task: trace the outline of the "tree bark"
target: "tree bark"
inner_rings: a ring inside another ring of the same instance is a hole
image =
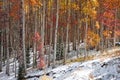
[[[37,44],[35,40],[34,44],[34,48],[33,57],[33,65],[34,69],[36,66],[35,62],[36,64],[36,57],[37,55],[36,50],[36,46]],[[37,30],[37,12],[35,12],[35,27],[34,31],[35,29],[34,33],[36,34]]]
[[[116,32],[115,34],[116,30],[116,25],[117,13],[117,8],[115,11],[115,22],[114,33],[114,46],[115,48],[116,38]]]
[[[67,23],[66,36],[65,51],[64,56],[64,65],[66,62],[66,56],[68,52],[68,44],[69,46],[68,42],[68,38],[69,34],[68,36],[69,32],[70,20],[69,21],[70,17],[70,9],[69,7],[68,12]],[[71,2],[72,1],[68,0],[68,5],[71,3]]]
[[[7,27],[6,30],[6,39],[7,43],[6,41],[7,45],[7,58],[6,69],[6,73],[9,77],[10,74],[9,73],[9,62],[10,64],[9,59],[9,55],[10,57],[9,52],[9,27]]]
[[[43,58],[44,63],[43,63],[44,65],[45,63],[44,54],[44,48],[45,50],[44,46],[44,42],[45,30],[45,14],[46,16],[45,12],[46,6],[46,1],[44,0],[43,3],[43,8],[42,21],[41,34],[41,45],[40,43],[41,47],[41,51],[39,59],[40,58],[41,61]],[[44,67],[40,67],[42,68],[46,68],[45,67],[45,65],[44,66]],[[42,63],[38,63],[41,64],[42,65]]]
[[[7,14],[6,18],[7,22],[5,23],[7,23],[6,32],[6,46],[7,50],[6,48],[7,52],[7,56],[6,54],[7,59],[6,66],[6,73],[9,77],[10,74],[9,69],[9,63],[10,65],[9,59],[10,55],[9,52],[10,54],[9,49],[9,44],[10,46],[9,41],[9,34],[10,22],[10,17],[9,13],[10,7],[10,2],[8,1],[5,2],[9,5],[6,6]]]
[[[54,56],[53,63],[53,67],[55,67],[56,54],[57,46],[57,39],[58,27],[59,15],[59,0],[57,0],[57,8],[56,17],[56,21],[55,34],[54,47],[54,53],[53,58]]]
[[[26,71],[26,56],[25,43],[25,17],[24,4],[25,6],[24,0],[22,0],[22,46],[23,48],[22,49],[24,61],[24,66]]]
[[[50,37],[49,50],[49,55],[48,62],[48,66],[50,66],[51,60],[50,62],[51,58],[50,60],[51,56],[52,48],[52,42],[53,32],[53,28],[52,28],[53,26],[53,22],[51,22],[50,26],[51,24],[50,31]],[[50,8],[51,10],[52,11],[48,14],[50,15],[48,16],[53,15],[53,7]],[[52,3],[52,0],[51,1]],[[53,16],[52,17],[53,19]]]
[[[1,50],[0,53],[0,73],[2,70],[2,61],[3,57],[2,59],[3,55],[3,38],[2,34],[3,34],[1,29],[0,36],[0,47],[1,45],[0,50]]]

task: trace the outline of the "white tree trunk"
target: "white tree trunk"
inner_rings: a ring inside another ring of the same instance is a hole
[[[37,53],[36,52],[36,41],[34,42],[34,46],[33,59],[33,67],[36,67],[36,65],[35,65]],[[35,33],[34,31],[35,35],[37,31],[37,12],[35,12]]]
[[[7,56],[6,54],[7,58],[6,67],[6,74],[9,76],[10,75],[9,70],[9,62],[10,64],[9,59],[9,31],[10,23],[9,12],[8,14],[10,5],[8,4],[10,4],[9,1],[4,1],[9,5],[6,6],[7,14],[6,19],[8,20],[6,30],[6,41],[7,47],[6,45],[7,50],[6,48],[7,52]]]
[[[59,15],[59,0],[57,0],[57,10],[56,17],[56,21],[55,34],[54,47],[54,53],[53,58],[54,56],[53,63],[53,67],[55,67],[56,54],[57,44],[57,39],[58,27]]]
[[[1,43],[0,47],[1,45],[0,50],[1,48],[0,57],[0,73],[2,70],[2,61],[3,57],[2,59],[3,55],[3,38],[2,40],[3,36],[2,33],[3,35],[2,31],[2,29],[0,35],[1,33]]]
[[[87,36],[88,32],[87,34],[88,28],[88,24],[86,20],[85,32],[85,54],[84,55],[86,58],[87,54]],[[88,19],[88,15],[86,15],[87,17],[86,18]]]
[[[117,8],[115,12],[116,13],[115,16],[115,22],[114,33],[114,46],[115,48],[116,38],[116,32],[115,34],[116,29],[116,25],[117,13]]]
[[[101,35],[100,33],[101,37],[101,54],[103,52],[104,48],[104,42],[103,31],[103,27],[104,27],[102,22],[101,27]]]
[[[23,22],[22,27],[22,46],[23,44],[22,48],[23,46],[22,50],[24,61],[24,65],[26,71],[26,56],[25,43],[25,14],[24,7],[25,3],[24,5],[24,0],[22,0],[22,24]]]
[[[45,30],[45,14],[46,16],[45,12],[46,6],[46,1],[44,0],[43,3],[43,8],[42,21],[41,34],[41,44],[42,46],[41,51],[40,58],[44,58],[44,42]]]
[[[6,37],[7,49],[7,56],[6,69],[6,73],[9,77],[10,74],[9,73],[9,62],[10,64],[9,59],[9,27],[7,27],[6,30]]]
[[[50,66],[51,61],[50,63],[51,58],[50,60],[51,56],[52,46],[52,40],[53,34],[53,30],[52,25],[53,27],[53,22],[51,22],[50,25],[51,25],[50,32],[50,37],[49,50],[49,55],[48,66]],[[49,14],[50,17],[51,13],[53,15],[53,9],[52,8],[54,7],[49,8],[52,9],[52,10]],[[52,0],[51,1],[52,3]],[[54,16],[52,16],[52,17],[53,17]]]
[[[64,65],[66,62],[66,56],[68,52],[68,44],[69,46],[68,42],[68,38],[69,34],[68,36],[69,32],[69,28],[70,24],[69,26],[70,22],[70,19],[69,21],[70,17],[70,9],[69,7],[68,11],[67,24],[66,37],[65,49],[64,58]],[[68,5],[69,5],[71,1],[69,0],[68,1]]]

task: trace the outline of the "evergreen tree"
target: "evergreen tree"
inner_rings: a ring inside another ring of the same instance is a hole
[[[27,68],[28,68],[30,63],[30,59],[29,48],[27,48],[26,53],[26,58]]]
[[[19,66],[18,75],[18,79],[16,80],[26,80],[24,78],[25,74],[24,70],[25,72],[24,68],[24,64],[20,65]]]
[[[56,54],[56,58],[57,60],[61,60],[63,58],[64,48],[63,44],[61,40],[61,38],[58,39]]]

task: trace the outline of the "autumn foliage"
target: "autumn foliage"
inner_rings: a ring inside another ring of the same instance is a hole
[[[9,12],[10,16],[11,17],[15,20],[19,20],[20,18],[20,9],[22,5],[21,4],[20,0],[19,1],[17,0],[10,0],[11,4],[12,4],[10,10],[10,14]]]
[[[38,42],[38,40],[39,42],[41,38],[38,32],[37,31],[34,35],[33,40]]]
[[[104,37],[109,38],[111,37],[112,31],[106,30],[104,30],[103,33]]]
[[[44,57],[41,57],[39,58],[38,69],[44,69],[45,68],[45,64]]]
[[[86,44],[85,45],[85,49],[87,52],[87,47],[94,47],[92,48],[104,47],[108,48],[109,47],[108,42],[113,48],[113,44],[115,47],[115,42],[120,41],[120,0],[0,0],[0,44],[1,52],[3,47],[3,52],[4,58],[8,58],[6,56],[7,53],[10,54],[8,57],[14,56],[13,52],[14,52],[21,56],[22,50],[23,49],[25,54],[26,48],[33,48],[33,52],[37,53],[38,51],[39,53],[40,54],[35,54],[34,58],[39,60],[37,65],[35,64],[40,69],[45,67],[46,65],[45,66],[44,56],[49,54],[50,52],[50,56],[54,54],[54,58],[53,63],[55,63],[55,56],[60,56],[56,54],[58,49],[63,51],[59,51],[63,57],[66,57],[67,52],[71,51],[69,50],[71,46],[69,46],[69,43],[72,43],[73,50],[77,50],[78,46],[81,42]],[[45,50],[48,45],[49,47],[49,51]],[[52,62],[52,59],[51,62],[49,57],[49,60],[48,64]],[[21,50],[21,52],[19,51],[17,52],[17,48]],[[60,47],[56,45],[60,43]],[[0,56],[1,62],[3,57],[1,58]],[[65,52],[65,55],[62,53]],[[33,63],[37,63],[35,62],[33,61]]]
[[[94,31],[89,30],[87,36],[87,43],[89,46],[94,47],[98,45],[100,41],[100,38],[98,34],[94,33]]]

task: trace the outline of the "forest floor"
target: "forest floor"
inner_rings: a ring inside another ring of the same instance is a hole
[[[93,56],[87,57],[89,58],[85,60],[87,61],[82,62],[78,62],[85,59],[84,58],[80,58],[73,60],[72,61],[72,62],[65,64],[67,65],[62,65],[54,69],[50,70],[45,70],[48,71],[46,75],[42,75],[40,74],[45,72],[41,71],[38,70],[34,72],[29,73],[28,75],[30,76],[34,76],[41,75],[38,79],[38,77],[30,78],[27,80],[44,80],[43,77],[48,79],[49,80],[120,80],[120,50],[119,52],[118,48],[114,48],[114,49],[104,51],[102,54],[100,54]]]
[[[114,49],[110,49],[105,51],[100,54],[89,56],[86,58],[83,57],[75,59],[69,60],[68,61],[66,65],[61,65],[56,68],[52,69],[53,68],[47,68],[45,69],[46,75],[44,75],[44,71],[42,70],[38,70],[34,69],[29,71],[26,77],[34,76],[38,76],[36,77],[29,78],[26,80],[45,80],[42,78],[50,78],[47,80],[120,80],[120,48],[112,48]],[[14,75],[14,73],[11,73],[10,72],[10,76],[7,76],[5,73],[5,68],[3,68],[3,72],[0,72],[0,80],[17,80]],[[11,67],[11,72],[12,72],[12,65]]]

